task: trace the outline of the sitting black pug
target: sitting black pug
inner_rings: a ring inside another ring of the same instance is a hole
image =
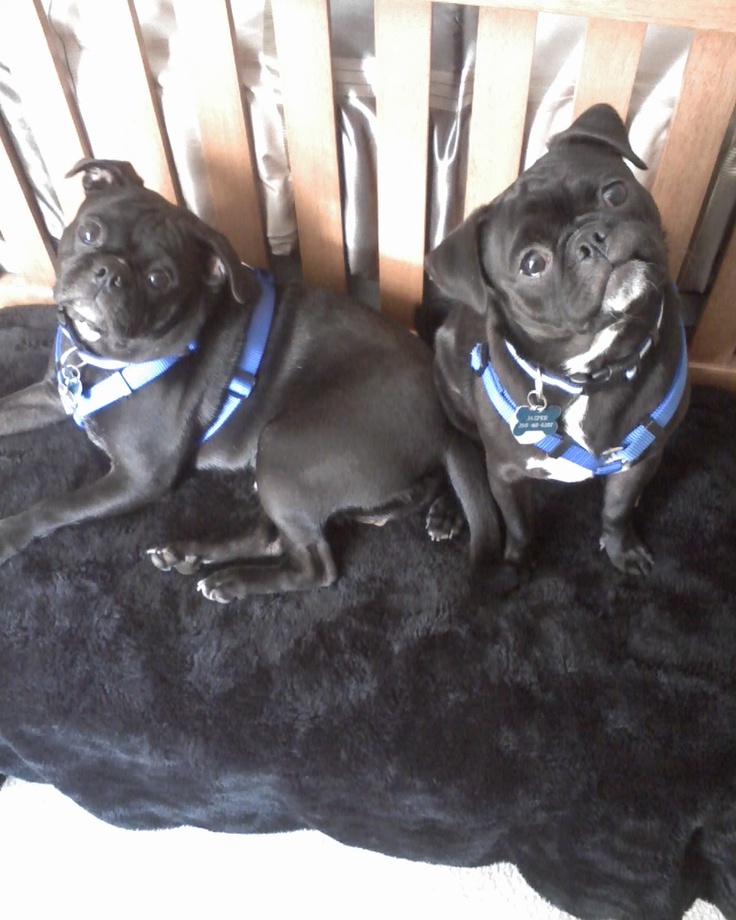
[[[199,581],[199,589],[209,598],[223,603],[250,593],[285,591],[330,585],[338,574],[323,528],[335,513],[347,512],[374,523],[438,496],[446,471],[470,523],[472,564],[479,568],[499,550],[497,523],[479,449],[447,422],[432,382],[432,354],[423,342],[376,312],[325,291],[299,284],[280,286],[268,275],[242,265],[226,239],[190,213],[146,189],[128,162],[85,160],[71,171],[84,173],[85,201],[59,243],[56,294],[60,319],[55,352],[47,379],[0,400],[0,435],[29,430],[71,416],[109,456],[112,466],[105,477],[65,495],[56,495],[0,522],[0,563],[63,525],[131,510],[155,500],[173,486],[185,468],[254,469],[262,514],[240,539],[208,543],[174,543],[149,551],[158,568],[193,572],[202,565],[228,563]],[[446,536],[445,518],[430,511],[431,535]]]
[[[630,147],[624,125],[613,107],[596,104],[552,140],[547,153],[493,202],[476,210],[426,258],[426,271],[443,292],[458,301],[435,336],[436,378],[446,409],[458,427],[483,441],[492,493],[499,504],[506,528],[505,560],[516,570],[527,558],[533,534],[531,480],[549,478],[570,482],[601,476],[604,486],[601,544],[616,567],[626,573],[645,574],[653,564],[652,555],[632,527],[632,511],[660,462],[665,441],[681,421],[688,405],[687,356],[677,294],[669,278],[663,229],[653,198],[636,180],[622,159],[646,168]]]

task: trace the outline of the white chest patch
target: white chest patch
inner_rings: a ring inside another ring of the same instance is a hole
[[[562,458],[542,457],[534,457],[527,460],[526,467],[529,472],[540,471],[546,474],[546,478],[568,483],[579,482],[593,477],[593,473],[589,470],[570,461]]]
[[[593,472],[566,459],[540,456],[535,456],[526,460],[526,469],[531,472],[542,471],[548,478],[558,481],[570,483],[581,481],[592,478]],[[588,406],[589,397],[584,395],[576,398],[567,408],[561,417],[561,421],[565,431],[581,446],[588,450],[590,449],[586,441],[583,425]]]
[[[622,316],[635,300],[644,294],[649,286],[647,279],[645,266],[641,264],[634,264],[631,270],[627,272],[623,280],[605,299],[601,306],[602,312],[613,317]],[[568,360],[563,366],[567,374],[584,373],[588,371],[596,359],[607,352],[626,325],[626,320],[623,318],[612,323],[595,335],[587,351]]]
[[[595,335],[591,344],[587,351],[568,360],[563,366],[565,372],[569,374],[584,373],[588,371],[594,360],[608,351],[625,325],[620,321],[605,328]]]
[[[581,395],[576,398],[567,408],[563,414],[561,421],[568,434],[579,444],[587,450],[591,450],[587,442],[583,427],[589,403],[589,396]]]

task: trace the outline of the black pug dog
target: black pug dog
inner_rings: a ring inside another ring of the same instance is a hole
[[[299,284],[276,286],[270,276],[242,265],[226,239],[193,215],[146,188],[129,163],[85,159],[69,175],[82,172],[86,198],[60,242],[55,296],[61,320],[49,373],[43,381],[0,400],[0,435],[31,430],[71,415],[112,461],[107,476],[68,494],[52,496],[0,523],[0,563],[10,558],[34,539],[69,524],[131,510],[151,502],[171,488],[187,467],[254,470],[262,514],[238,540],[174,543],[148,551],[157,568],[193,572],[203,565],[231,563],[201,579],[198,588],[207,598],[223,603],[250,593],[290,591],[328,585],[336,579],[336,566],[324,533],[325,522],[341,511],[376,524],[405,509],[433,502],[427,523],[432,537],[441,539],[456,527],[441,484],[447,474],[469,522],[472,565],[479,568],[499,550],[498,522],[483,467],[482,452],[447,421],[433,385],[432,353],[421,340],[372,310],[321,290]]]
[[[613,108],[602,103],[591,108],[551,141],[548,152],[493,202],[476,210],[426,258],[426,271],[442,292],[457,301],[435,335],[436,379],[446,410],[459,428],[483,441],[490,485],[506,526],[505,560],[517,573],[528,558],[533,532],[532,479],[553,479],[571,482],[602,476],[604,483],[601,543],[616,568],[626,573],[647,574],[654,559],[632,526],[632,511],[659,464],[665,442],[684,417],[688,403],[687,356],[677,294],[669,278],[663,227],[652,197],[636,180],[622,159],[646,168],[630,147],[623,122]]]

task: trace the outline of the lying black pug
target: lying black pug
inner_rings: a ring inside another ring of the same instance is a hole
[[[476,210],[426,258],[427,273],[446,295],[463,304],[453,307],[435,337],[437,382],[446,408],[456,425],[484,442],[490,484],[506,525],[505,559],[515,571],[527,558],[533,534],[531,480],[549,478],[570,482],[601,476],[604,482],[601,544],[616,567],[627,573],[646,574],[654,559],[632,527],[632,511],[659,464],[664,444],[683,417],[688,403],[687,358],[677,295],[669,278],[663,229],[655,203],[621,159],[646,168],[630,148],[624,125],[614,109],[601,103],[587,110],[570,128],[554,137],[546,154],[491,203]]]
[[[63,525],[139,508],[170,490],[189,463],[201,468],[254,469],[262,514],[240,539],[209,543],[174,543],[148,551],[155,566],[192,573],[202,565],[230,563],[199,581],[199,591],[220,603],[252,593],[285,591],[330,585],[338,574],[323,528],[336,512],[347,512],[374,523],[437,496],[446,470],[470,524],[472,564],[479,567],[498,550],[497,522],[479,450],[447,422],[432,383],[432,355],[423,342],[375,312],[327,292],[301,285],[277,286],[269,276],[241,264],[225,238],[192,215],[147,189],[128,162],[84,160],[69,175],[84,172],[85,201],[59,243],[56,294],[60,318],[55,354],[46,380],[0,400],[0,435],[31,430],[71,415],[111,460],[111,470],[102,479],[65,495],[56,495],[0,522],[0,562]],[[445,518],[430,509],[430,533],[445,537]]]

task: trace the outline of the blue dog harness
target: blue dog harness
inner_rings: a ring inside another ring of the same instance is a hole
[[[533,446],[552,457],[567,460],[589,471],[591,475],[601,476],[620,471],[637,461],[662,433],[675,414],[683,396],[687,380],[687,349],[684,328],[681,323],[681,355],[673,380],[666,395],[657,407],[623,439],[620,445],[604,452],[601,456],[595,456],[567,434],[548,433],[543,430],[538,430]],[[487,350],[478,344],[471,353],[470,362],[473,369],[481,378],[487,395],[498,413],[513,429],[519,408],[502,384],[487,355]],[[582,394],[585,387],[570,383],[562,378],[545,374],[525,362],[517,361],[524,370],[537,380],[540,393],[540,382],[544,382],[573,394]],[[515,356],[513,349],[509,347],[510,353]]]
[[[58,326],[55,344],[55,358],[58,388],[63,405],[80,428],[87,417],[130,395],[162,375],[186,355],[196,350],[197,342],[190,343],[187,352],[149,361],[129,363],[100,357],[83,350],[70,331],[63,325]],[[243,400],[249,397],[256,383],[256,378],[269,336],[275,303],[275,288],[273,278],[268,272],[254,269],[261,287],[261,295],[253,310],[239,364],[229,384],[224,402],[217,417],[201,438],[202,443],[214,435],[231,416]],[[86,365],[109,371],[108,375],[85,390],[81,378],[81,369]]]

